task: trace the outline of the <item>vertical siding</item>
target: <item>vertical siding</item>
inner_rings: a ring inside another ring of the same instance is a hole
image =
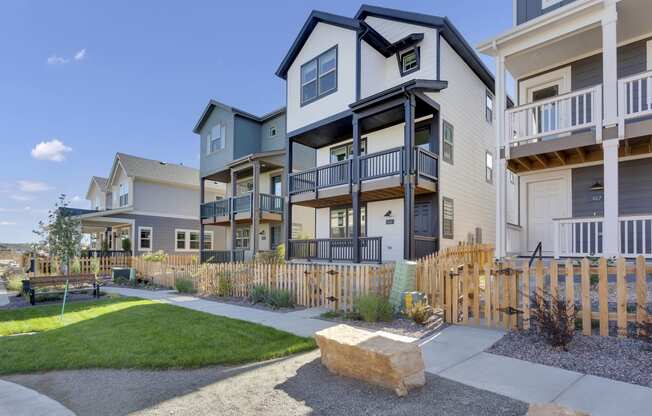
[[[517,24],[521,24],[547,13],[548,13],[576,0],[563,0],[558,3],[544,9],[542,9],[542,0],[516,0],[517,14],[516,12],[517,20]]]

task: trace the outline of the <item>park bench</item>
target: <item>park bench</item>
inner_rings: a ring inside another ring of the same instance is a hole
[[[78,293],[92,290],[94,297],[99,298],[101,284],[97,282],[94,275],[76,275],[74,276],[50,276],[32,277],[27,280],[23,280],[23,292],[29,294],[30,304],[35,306],[36,300],[36,295],[61,294],[65,292],[66,281],[68,281],[68,293]]]

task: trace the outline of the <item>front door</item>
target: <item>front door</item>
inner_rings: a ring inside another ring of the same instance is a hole
[[[543,251],[550,253],[554,250],[554,223],[553,219],[568,217],[567,210],[566,185],[563,179],[554,179],[551,180],[529,183],[527,188],[528,196],[528,251],[532,252],[541,241]]]
[[[431,196],[427,198],[417,199],[414,206],[414,218],[415,246],[416,258],[424,257],[436,251],[436,239],[435,235],[436,229],[433,205],[433,200]]]

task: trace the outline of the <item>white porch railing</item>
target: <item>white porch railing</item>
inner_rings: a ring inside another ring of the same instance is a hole
[[[576,91],[533,103],[513,108],[506,111],[506,143],[511,146],[532,142],[540,141],[545,137],[556,136],[580,130],[594,128],[596,132],[596,142],[602,142],[602,85]]]
[[[555,245],[554,249],[555,257],[581,257],[599,255],[603,254],[603,217],[590,217],[588,218],[571,218],[554,220],[554,239]],[[652,258],[652,215],[643,215],[639,216],[619,216],[619,254],[624,256],[631,257],[642,255],[648,258]]]
[[[648,71],[624,78],[618,80],[618,86],[619,110],[620,121],[619,125],[621,138],[624,134],[625,121],[632,118],[644,116],[652,114],[652,92],[650,88],[652,87],[652,71]]]

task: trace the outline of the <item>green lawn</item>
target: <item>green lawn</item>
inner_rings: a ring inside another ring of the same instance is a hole
[[[20,373],[66,369],[94,368],[189,368],[220,364],[234,364],[269,359],[316,348],[313,339],[299,337],[264,326],[195,311],[167,304],[134,298],[113,298],[97,301],[72,303],[67,305],[63,323],[59,320],[60,306],[38,306],[0,312],[0,374]],[[27,332],[38,332],[32,335],[7,336]]]

